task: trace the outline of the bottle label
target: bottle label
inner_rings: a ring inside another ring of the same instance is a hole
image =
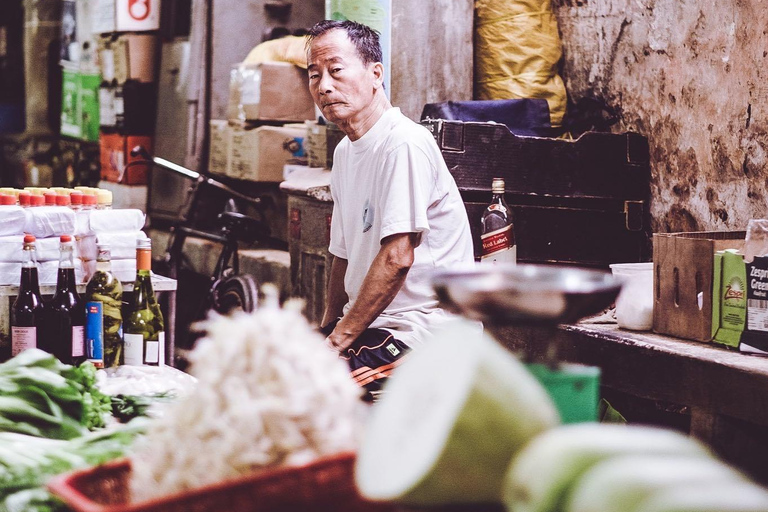
[[[164,367],[165,363],[165,332],[161,330],[158,334],[159,346],[159,365]]]
[[[491,203],[487,208],[487,210],[492,211],[498,211],[506,213],[507,211],[507,207],[506,209],[503,205],[496,203]]]
[[[512,232],[512,226],[508,225],[503,228],[481,235],[482,249],[482,254],[481,259],[485,259],[494,256],[498,253],[511,249],[512,247],[510,236]]]
[[[24,350],[37,347],[37,338],[36,327],[12,327],[12,356],[15,356]]]
[[[86,302],[85,342],[86,342],[88,360],[94,364],[98,369],[104,366],[103,341],[103,303],[99,301]]]
[[[141,366],[143,363],[143,336],[140,334],[132,334],[126,333],[124,336],[124,365]]]
[[[72,357],[81,357],[85,356],[85,326],[72,326]]]
[[[160,342],[158,341],[149,341],[149,339],[146,343],[145,364],[159,364]]]
[[[511,248],[493,253],[492,255],[486,256],[481,257],[481,264],[490,264],[503,263],[516,264],[516,246],[512,246]]]

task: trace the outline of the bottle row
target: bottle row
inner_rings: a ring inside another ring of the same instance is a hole
[[[75,282],[74,247],[72,236],[61,235],[59,268],[55,294],[45,303],[40,294],[35,248],[36,238],[26,234],[23,244],[23,258],[18,295],[11,309],[11,343],[13,356],[24,350],[36,347],[52,353],[64,363],[79,364],[86,360],[101,368],[122,365],[164,365],[165,346],[164,319],[152,287],[151,276],[151,239],[145,238],[136,241],[137,271],[132,297],[124,320],[122,284],[112,273],[110,247],[106,244],[99,244],[96,271],[87,283],[84,297],[80,297]]]
[[[61,187],[48,188],[34,187],[27,187],[23,190],[11,188],[0,188],[0,205],[10,206],[15,205],[26,207],[49,206],[65,206],[77,210],[100,209],[112,209],[112,191],[93,187],[77,187],[73,189]]]

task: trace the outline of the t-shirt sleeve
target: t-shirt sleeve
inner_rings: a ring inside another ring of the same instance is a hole
[[[348,259],[344,237],[343,233],[342,216],[339,203],[338,198],[335,192],[338,186],[334,181],[332,176],[331,190],[331,194],[333,201],[333,205],[330,230],[330,237],[329,252],[335,256],[344,259]]]
[[[424,151],[414,143],[403,143],[389,153],[386,159],[381,183],[380,210],[382,216],[380,240],[394,234],[411,232],[427,234],[429,229],[427,210],[431,203],[436,184],[434,166]]]

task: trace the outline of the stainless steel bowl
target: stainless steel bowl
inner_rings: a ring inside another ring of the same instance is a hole
[[[493,265],[478,265],[472,268],[439,271],[434,274],[432,284],[442,305],[448,309],[472,319],[495,325],[574,323],[582,318],[598,313],[612,304],[621,289],[621,282],[606,272],[571,267],[497,264]]]

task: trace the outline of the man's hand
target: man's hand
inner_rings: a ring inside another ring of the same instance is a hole
[[[341,352],[347,348],[354,342],[355,338],[339,334],[335,331],[326,338],[326,342],[329,348],[336,351]]]

